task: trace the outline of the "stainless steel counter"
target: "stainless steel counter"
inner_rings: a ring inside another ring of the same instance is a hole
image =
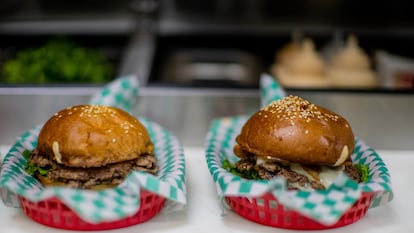
[[[219,117],[253,113],[259,107],[260,99],[258,90],[228,89],[162,88],[143,87],[140,91],[140,96],[133,111],[135,114],[147,117],[158,123],[175,134],[185,146],[203,146],[205,135],[212,119]],[[342,92],[290,91],[290,93],[299,95],[340,114],[347,118],[353,127],[355,134],[373,148],[378,149],[414,149],[412,138],[414,130],[414,109],[412,105],[414,101],[414,94],[388,94],[384,93]],[[35,125],[44,122],[55,112],[67,106],[87,102],[90,96],[97,91],[99,87],[67,88],[0,88],[0,144],[10,145],[20,135]]]

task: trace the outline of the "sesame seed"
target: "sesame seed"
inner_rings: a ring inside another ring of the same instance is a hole
[[[272,102],[268,105],[262,108],[260,114],[264,113],[266,118],[268,117],[267,113],[281,119],[287,120],[291,122],[291,126],[295,119],[299,118],[304,120],[309,123],[312,119],[323,120],[329,121],[327,120],[337,121],[339,118],[339,116],[331,114],[321,112],[320,108],[312,103],[297,96],[290,95],[283,98]]]

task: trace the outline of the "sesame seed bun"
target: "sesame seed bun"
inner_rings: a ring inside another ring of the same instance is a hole
[[[41,153],[49,156],[54,162],[70,167],[77,167],[81,168],[98,167],[129,160],[137,158],[143,154],[152,154],[154,149],[148,133],[145,127],[134,117],[122,110],[114,107],[95,105],[79,105],[66,108],[53,115],[44,125],[39,134],[38,139],[37,150]]]
[[[354,150],[354,135],[348,122],[343,117],[324,108],[313,104],[308,101],[296,96],[289,96],[273,102],[250,117],[242,128],[241,132],[236,139],[237,144],[234,149],[235,154],[243,158],[247,152],[267,160],[285,161],[311,165],[318,165],[339,166],[345,162]]]

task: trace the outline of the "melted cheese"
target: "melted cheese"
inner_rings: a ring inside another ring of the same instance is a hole
[[[329,187],[333,182],[342,170],[341,168],[331,168],[324,166],[323,165],[322,170],[319,174],[319,178],[321,183],[326,187]]]
[[[297,163],[289,163],[288,165],[292,171],[298,172],[297,173],[305,176],[310,180],[315,181],[320,183],[326,188],[330,186],[342,170],[342,169],[343,168],[339,167],[334,168],[326,166],[321,166],[319,170],[312,169],[308,167],[305,168],[301,165]],[[308,185],[305,187],[300,186],[298,183],[289,183],[294,187],[303,190],[313,190],[313,188]],[[257,158],[256,164],[261,164],[265,162],[267,161],[261,158]]]
[[[316,170],[311,170],[308,166],[305,170],[302,166],[302,165],[296,163],[292,163],[290,166],[291,170],[296,172],[305,176],[309,179],[320,183],[326,188],[330,186],[339,174],[341,170],[340,168],[333,168],[326,166],[321,166],[320,169]]]
[[[259,156],[256,161],[256,165],[259,165],[266,162],[267,161],[261,158]]]

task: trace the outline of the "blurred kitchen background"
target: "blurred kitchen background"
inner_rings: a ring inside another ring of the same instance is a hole
[[[268,73],[281,83],[289,94],[299,95],[343,115],[350,121],[356,135],[375,149],[414,149],[413,139],[414,99],[414,25],[413,2],[406,0],[364,0],[209,0],[74,0],[70,1],[52,0],[0,0],[0,145],[11,145],[17,137],[35,125],[44,122],[55,112],[69,105],[84,103],[106,83],[117,77],[133,74],[137,76],[142,87],[134,113],[147,117],[175,133],[185,146],[202,146],[211,120],[217,117],[250,114],[257,110],[260,102],[258,84],[260,74]]]

